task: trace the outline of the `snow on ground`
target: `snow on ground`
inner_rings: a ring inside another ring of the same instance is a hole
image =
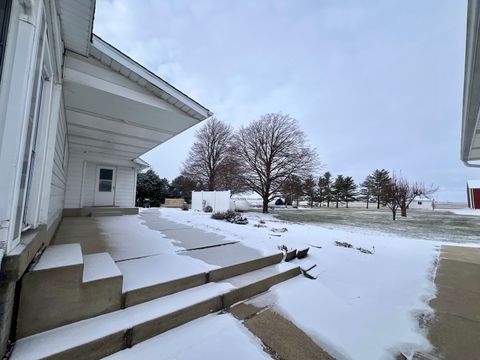
[[[226,240],[238,240],[248,246],[256,248],[263,252],[271,252],[281,245],[299,249],[310,246],[309,257],[298,264],[317,263],[315,270],[319,276],[317,280],[309,280],[303,277],[298,277],[276,286],[268,293],[256,298],[252,302],[272,304],[274,308],[301,328],[335,357],[352,359],[378,359],[391,358],[400,351],[408,354],[415,350],[429,351],[430,345],[418,324],[417,315],[432,312],[427,302],[436,295],[432,279],[440,243],[386,234],[372,233],[318,226],[311,224],[305,225],[282,222],[269,215],[247,213],[250,223],[246,225],[238,225],[211,219],[210,214],[161,208],[161,217],[226,236]],[[355,247],[361,247],[374,251],[373,255],[365,254],[355,249],[335,246],[335,241],[349,242]],[[288,228],[287,232],[273,232],[273,228]],[[265,227],[260,227],[259,220],[265,221]]]
[[[479,216],[480,216],[480,209],[475,209],[465,208],[463,209],[449,209],[448,211],[455,214],[460,215]]]
[[[173,329],[165,333],[145,341],[139,344],[108,357],[108,359],[130,359],[135,358],[147,360],[174,359],[188,359],[192,360],[217,359],[241,360],[246,359],[271,359],[263,350],[260,341],[228,313],[220,315],[209,315]]]

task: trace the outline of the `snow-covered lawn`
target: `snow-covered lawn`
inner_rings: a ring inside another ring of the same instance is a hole
[[[391,358],[400,351],[407,354],[415,350],[428,350],[430,345],[419,324],[417,316],[432,313],[427,301],[435,296],[433,277],[441,243],[368,231],[342,228],[327,225],[319,226],[312,224],[295,224],[277,220],[273,216],[256,213],[247,213],[249,225],[238,225],[211,219],[209,214],[161,208],[160,215],[174,221],[225,236],[227,240],[237,240],[264,253],[270,253],[282,245],[298,249],[310,247],[308,258],[298,262],[302,267],[317,264],[313,272],[319,276],[315,281],[301,276],[276,286],[271,291],[252,300],[256,303],[273,305],[275,309],[296,324],[333,355],[339,358],[360,359],[378,359]],[[335,241],[351,243],[355,248],[336,247]],[[357,251],[356,246],[375,251],[372,255]],[[288,228],[286,232],[273,232],[273,228]]]
[[[478,216],[480,216],[480,209],[475,209],[465,208],[463,209],[453,209],[447,210],[450,212],[459,215]]]

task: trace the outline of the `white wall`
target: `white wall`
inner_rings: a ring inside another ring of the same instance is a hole
[[[433,200],[425,200],[419,199],[421,200],[414,199],[409,206],[410,209],[418,209],[429,210],[433,210],[432,201]],[[420,202],[421,204],[418,203]]]
[[[0,248],[6,247],[7,253],[13,249],[20,240],[20,231],[24,226],[15,228],[16,219],[22,219],[24,212],[28,227],[35,228],[39,225],[46,224],[49,217],[54,150],[61,90],[61,62],[63,51],[59,38],[61,37],[54,1],[36,1],[28,2],[28,6],[19,1],[12,1],[12,6],[0,88],[0,168],[2,172],[0,179]],[[38,119],[38,134],[35,149],[35,159],[34,166],[28,166],[32,157],[29,153],[25,156],[33,137],[28,131],[28,118]],[[40,87],[34,88],[34,84],[39,80],[40,72],[36,72],[36,68],[44,68],[46,76],[44,79],[42,96],[37,96],[37,104],[33,112],[32,94],[37,93]],[[30,194],[26,197],[25,175],[30,168]],[[40,44],[42,30],[46,27],[48,34]],[[48,4],[49,8],[44,8],[44,4]],[[27,202],[27,211],[23,211]]]
[[[64,208],[79,208],[87,206],[94,206],[94,201],[97,171],[97,166],[102,165],[115,167],[116,175],[114,205],[121,207],[135,207],[136,168],[132,165],[128,166],[128,162],[118,163],[113,162],[108,158],[94,160],[72,152],[68,164],[68,173]]]
[[[48,211],[48,225],[52,224],[61,213],[64,205],[65,193],[67,177],[68,155],[68,143],[66,135],[67,128],[63,109],[62,109],[58,119],[55,143],[54,152],[53,167],[51,181],[50,195]]]
[[[192,193],[192,210],[203,211],[205,206],[211,206],[214,212],[222,212],[226,211],[230,209],[230,190],[226,191],[202,191],[198,192],[194,191]]]

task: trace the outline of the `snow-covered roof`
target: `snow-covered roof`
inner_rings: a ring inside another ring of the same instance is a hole
[[[429,198],[423,197],[415,197],[415,201],[419,201],[428,202],[428,201],[432,202],[434,200]]]
[[[468,180],[467,183],[468,188],[472,189],[473,188],[480,188],[480,180]]]

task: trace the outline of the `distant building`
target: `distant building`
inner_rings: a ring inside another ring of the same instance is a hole
[[[480,180],[468,180],[467,183],[467,193],[468,207],[474,209],[480,209]]]
[[[433,210],[434,208],[434,200],[432,199],[417,197],[410,203],[409,208],[412,209],[429,210]]]

